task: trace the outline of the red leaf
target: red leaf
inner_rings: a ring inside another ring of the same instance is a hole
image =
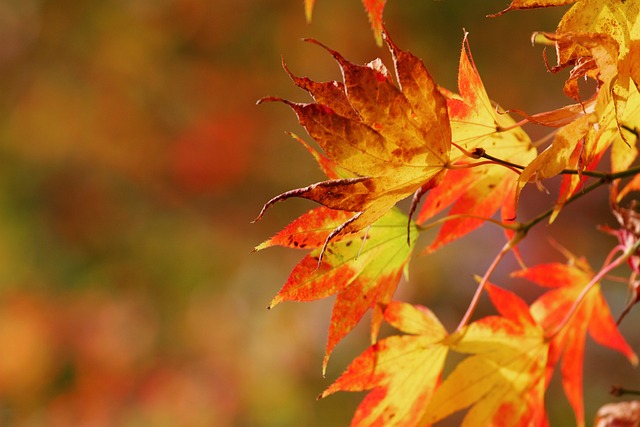
[[[330,355],[336,344],[350,332],[369,309],[374,308],[372,323],[372,341],[375,341],[382,318],[381,304],[386,304],[390,302],[412,252],[412,248],[419,231],[412,225],[410,246],[407,242],[407,217],[396,209],[390,211],[367,230],[332,241],[327,245],[325,255],[320,263],[319,258],[326,236],[348,213],[319,207],[303,215],[271,239],[255,248],[260,249],[275,245],[316,248],[293,269],[284,286],[270,304],[270,308],[283,301],[311,301],[337,294],[332,314],[323,369],[325,369]]]
[[[453,204],[449,214],[459,216],[446,221],[441,228],[435,240],[427,249],[430,253],[443,245],[461,237],[483,224],[486,218],[492,217],[498,209],[502,208],[503,221],[514,220],[515,186],[518,177],[512,170],[500,165],[485,165],[481,167],[448,170],[441,184],[428,193],[417,220],[420,225]],[[497,158],[518,164],[526,164],[534,158],[535,152],[527,136],[507,114],[498,114],[492,106],[472,58],[467,40],[465,35],[460,60],[458,82],[460,95],[449,94],[447,102],[454,143],[469,152],[478,148]],[[467,158],[463,158],[461,152],[454,150],[452,160],[459,160],[458,165],[471,163]]]
[[[451,136],[445,101],[422,62],[410,53],[401,50],[387,37],[387,42],[392,53],[400,88],[394,85],[388,72],[379,59],[363,66],[350,63],[337,52],[325,47],[341,66],[345,83],[316,83],[304,78],[292,77],[296,84],[310,93],[318,102],[302,104],[271,97],[261,101],[283,101],[295,111],[300,122],[321,147],[331,161],[349,174],[339,179],[332,179],[283,193],[266,203],[258,218],[274,203],[293,197],[307,198],[330,208],[354,213],[350,218],[335,228],[329,239],[364,230],[393,207],[396,203],[428,185],[436,185],[448,164]]]
[[[582,394],[582,383],[585,339],[587,331],[600,344],[621,352],[635,365],[638,361],[636,355],[620,334],[610,313],[608,306],[601,294],[599,284],[591,289],[566,326],[552,338],[549,356],[549,369],[553,369],[562,354],[561,374],[565,392],[574,410],[578,424],[584,426],[584,412]],[[589,271],[580,270],[576,265],[554,263],[541,265],[514,273],[515,277],[526,278],[542,286],[553,288],[535,301],[531,307],[532,316],[547,330],[552,330],[562,322],[579,294],[590,281],[593,274]]]

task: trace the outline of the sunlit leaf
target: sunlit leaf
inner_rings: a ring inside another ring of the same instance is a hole
[[[452,350],[471,355],[460,363],[438,388],[426,410],[423,422],[434,423],[460,410],[470,407],[462,423],[464,427],[497,425],[507,426],[543,425],[546,419],[544,407],[545,373],[548,345],[545,341],[543,331],[530,316],[527,305],[513,293],[488,284],[487,290],[494,304],[502,316],[491,316],[476,321],[448,338]]]
[[[284,193],[270,200],[264,207],[258,218],[274,203],[293,197],[307,198],[334,209],[352,212],[352,217],[337,227],[328,239],[363,230],[383,215],[400,200],[419,190],[424,190],[438,184],[449,161],[449,151],[451,136],[445,101],[421,61],[410,53],[400,50],[387,36],[387,42],[392,53],[400,88],[394,85],[388,72],[379,59],[363,66],[352,64],[335,51],[326,48],[338,62],[343,72],[344,83],[319,84],[292,76],[294,82],[323,103],[300,104],[276,98],[267,98],[262,101],[283,101],[297,113],[300,122],[333,162],[355,176],[325,181]],[[326,91],[344,90],[344,95],[326,95]]]
[[[638,361],[636,355],[620,334],[610,313],[608,306],[601,293],[599,285],[595,285],[589,292],[567,325],[552,338],[549,356],[549,365],[552,370],[562,354],[563,359],[561,364],[562,380],[565,392],[574,410],[579,425],[584,425],[584,412],[582,394],[584,354],[585,339],[587,331],[600,344],[621,352],[635,365]],[[514,273],[515,277],[525,278],[545,287],[552,288],[533,303],[531,307],[531,312],[535,319],[547,330],[551,330],[561,323],[571,308],[578,296],[593,276],[592,272],[583,270],[575,264],[552,263],[540,265]]]
[[[411,227],[411,246],[407,244],[407,217],[398,210],[393,209],[366,230],[328,243],[324,258],[319,262],[319,257],[324,241],[333,228],[343,220],[345,213],[321,207],[304,214],[271,239],[261,245],[257,249],[275,245],[300,248],[315,248],[293,270],[286,283],[268,307],[273,307],[283,301],[312,301],[336,294],[336,298],[331,317],[324,367],[335,345],[350,332],[370,308],[374,309],[372,324],[372,341],[376,338],[382,318],[382,313],[379,305],[390,302],[412,252],[418,233],[415,225]]]
[[[424,307],[397,302],[392,302],[386,308],[384,315],[386,321],[407,335],[393,336],[383,339],[370,347],[353,361],[342,375],[319,396],[325,397],[337,391],[357,391],[372,390],[360,404],[351,422],[351,426],[416,426],[438,383],[447,353],[447,346],[442,343],[447,334],[444,328],[432,312]]]
[[[453,204],[448,215],[464,215],[446,221],[440,229],[437,237],[427,250],[434,251],[443,245],[463,236],[478,227],[484,222],[482,218],[490,218],[501,207],[503,220],[513,220],[515,216],[515,200],[514,193],[518,176],[514,171],[502,165],[495,165],[449,170],[440,185],[429,192],[417,220],[419,225]],[[466,36],[461,53],[458,76],[458,85],[459,95],[449,94],[447,102],[451,123],[453,142],[469,152],[479,149],[499,159],[517,164],[527,164],[535,157],[536,151],[532,146],[526,133],[506,114],[499,114],[490,101],[472,58]],[[452,160],[464,159],[458,164],[467,164],[473,161],[463,157],[459,150],[453,149]]]

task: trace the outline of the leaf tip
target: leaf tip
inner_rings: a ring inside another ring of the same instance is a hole
[[[259,99],[256,103],[256,105],[260,105],[264,103],[271,102],[284,102],[286,103],[288,101],[278,97],[269,96]]]
[[[326,374],[328,362],[328,357],[326,354],[323,360],[322,367],[322,377],[325,378],[326,378]]]
[[[347,62],[341,54],[337,51],[327,46],[315,39],[311,38],[303,38],[303,41],[317,45],[321,47],[331,54],[341,66]]]
[[[509,7],[501,11],[494,13],[486,15],[487,18],[495,18],[500,16],[506,13],[512,9],[510,5]]]
[[[257,217],[250,221],[251,224],[254,224],[261,220],[268,207],[269,204],[265,204],[262,208]]]
[[[632,353],[628,355],[628,358],[631,364],[635,367],[637,367],[639,363],[639,360],[637,354],[634,352],[630,352]]]
[[[267,240],[254,247],[251,252],[252,253],[254,253],[272,246],[272,244],[270,240]]]
[[[374,36],[377,46],[381,47],[383,43],[383,38],[381,29],[376,28],[375,30],[374,28]]]
[[[275,296],[267,307],[268,310],[271,310],[281,302],[284,300],[282,298],[279,293],[276,297]]]
[[[312,20],[313,9],[315,1],[316,0],[305,0],[305,16],[307,23],[310,23]]]

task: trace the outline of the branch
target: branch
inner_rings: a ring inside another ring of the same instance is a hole
[[[564,169],[559,172],[560,175],[582,175],[606,180],[608,182],[617,179],[635,175],[640,173],[640,166],[636,166],[636,167],[628,169],[624,171],[613,173],[601,171],[591,171],[587,170],[581,171],[574,169]],[[469,155],[474,158],[484,158],[498,164],[514,169],[524,170],[526,166],[524,166],[495,157],[488,154],[486,152],[483,148],[477,148]]]
[[[624,178],[640,174],[640,166],[636,166],[636,167],[615,173],[609,173],[590,171],[591,176],[599,176],[599,179],[572,196],[565,202],[565,206],[580,198],[604,184],[610,183],[615,180]],[[536,224],[549,217],[553,214],[554,210],[553,207],[525,223],[521,224],[521,228],[525,233]],[[577,174],[577,171],[565,171],[568,173],[573,174]],[[587,170],[582,174],[586,174]]]
[[[479,302],[480,297],[491,275],[495,270],[498,264],[511,249],[517,245],[517,244],[525,235],[519,232],[507,243],[506,243],[491,264],[480,281],[474,295],[468,308],[456,329],[456,332],[460,330],[468,323],[476,308]]]
[[[611,387],[610,394],[614,396],[619,397],[625,395],[640,395],[640,390],[631,390],[623,388],[621,385],[615,385]]]

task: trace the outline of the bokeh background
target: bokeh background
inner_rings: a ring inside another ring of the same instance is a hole
[[[264,201],[281,192],[323,178],[305,150],[283,133],[288,130],[304,135],[292,112],[282,105],[254,105],[257,99],[270,94],[303,101],[308,97],[293,86],[281,67],[281,54],[295,73],[319,80],[339,79],[338,68],[319,47],[299,42],[302,37],[315,37],[359,64],[381,56],[389,66],[389,53],[376,46],[360,1],[318,0],[312,23],[305,23],[302,0],[57,0],[0,0],[0,426],[346,426],[362,395],[344,393],[317,402],[315,398],[367,344],[367,321],[337,347],[324,379],[320,369],[332,300],[303,304],[286,303],[269,312],[266,307],[303,253],[276,248],[253,254],[251,249],[312,205],[299,200],[274,207],[259,224],[250,224]],[[463,27],[469,32],[474,57],[491,97],[505,107],[537,112],[563,105],[562,77],[547,74],[539,47],[531,47],[529,37],[534,30],[553,30],[564,9],[518,12],[490,20],[485,15],[506,8],[507,1],[388,1],[384,21],[398,44],[422,57],[439,84],[454,90]],[[472,275],[482,273],[503,242],[501,232],[489,227],[443,249],[438,255],[414,259],[409,283],[402,283],[398,297],[430,306],[451,329],[457,324],[475,287]],[[530,263],[562,259],[547,241],[549,235],[598,266],[615,242],[592,227],[613,221],[606,209],[606,190],[570,207],[553,226],[541,225],[521,249]],[[589,346],[585,377],[588,420],[602,403],[613,400],[607,393],[611,383],[639,389],[640,377],[619,355]],[[552,423],[565,426],[574,419],[555,379],[549,396]],[[522,216],[533,215],[551,204],[553,197],[528,188]],[[532,299],[538,290],[505,276],[516,265],[509,259],[494,279]],[[636,312],[632,312],[622,327],[636,351],[640,351]],[[605,289],[617,314],[625,299],[625,285],[614,284]],[[534,139],[543,135],[542,130],[530,128]]]

